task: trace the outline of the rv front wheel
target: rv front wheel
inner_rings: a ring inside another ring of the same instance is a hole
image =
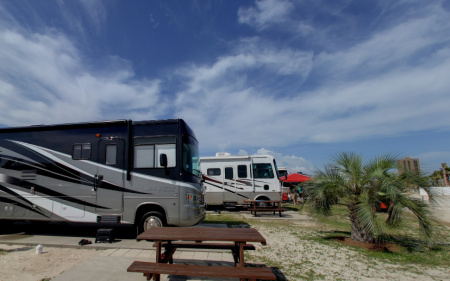
[[[154,211],[153,211],[146,213],[142,218],[141,224],[142,232],[149,229],[153,227],[163,227],[165,223],[164,222],[164,218],[162,214],[158,212]]]

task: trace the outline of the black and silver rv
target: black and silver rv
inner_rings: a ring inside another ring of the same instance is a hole
[[[70,124],[33,126],[0,129],[0,220],[29,220],[48,221],[99,222],[134,224],[142,231],[152,226],[174,225],[179,226],[195,225],[204,219],[205,209],[200,179],[198,143],[194,133],[182,119],[157,121],[137,121],[125,120]]]

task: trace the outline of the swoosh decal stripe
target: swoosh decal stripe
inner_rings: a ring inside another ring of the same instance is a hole
[[[51,218],[50,217],[44,214],[41,210],[37,210],[31,207],[19,202],[13,200],[8,198],[2,197],[0,197],[0,200],[1,202],[13,204],[28,210],[32,212],[36,213],[47,218]]]
[[[35,188],[35,192],[41,193],[46,195],[49,196],[57,198],[74,203],[75,203],[86,206],[104,209],[109,209],[109,208],[95,204],[90,203],[76,198],[72,197],[66,195],[45,187],[39,185],[33,184],[34,188]],[[25,181],[0,173],[0,182],[6,183],[19,187],[23,188]]]
[[[248,199],[250,198],[246,196],[237,192],[227,189],[215,184],[210,183],[206,183],[210,185],[218,188],[231,193],[234,193],[239,196],[244,198]]]

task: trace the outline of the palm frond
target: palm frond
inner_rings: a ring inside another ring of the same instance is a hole
[[[362,176],[362,171],[363,161],[362,156],[354,153],[344,153],[339,154],[334,157],[334,162],[337,166],[342,174],[346,177],[349,182],[349,186],[358,189],[364,184],[361,182]]]
[[[371,234],[372,236],[376,236],[384,233],[382,225],[377,221],[377,217],[374,206],[374,199],[369,190],[360,195],[358,198],[358,203],[356,207],[356,218],[358,223],[366,232]]]
[[[322,214],[327,215],[331,215],[331,206],[337,202],[339,197],[343,195],[345,192],[342,188],[343,184],[343,180],[339,173],[332,169],[325,169],[325,171],[316,171],[313,181],[309,182],[305,189],[308,194],[308,200],[312,201],[315,211]]]
[[[404,208],[404,206],[402,204],[394,203],[391,202],[388,209],[388,216],[385,222],[387,226],[391,228],[395,228],[399,226],[401,224],[402,220],[402,216]]]
[[[426,203],[418,199],[406,197],[402,197],[402,199],[399,203],[408,209],[414,214],[418,221],[419,225],[421,229],[427,237],[432,237],[433,233],[433,229],[431,219],[431,214],[430,206]]]

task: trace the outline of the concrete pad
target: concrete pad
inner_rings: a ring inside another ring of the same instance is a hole
[[[101,252],[99,256],[110,256],[114,251],[115,253],[116,249],[105,249],[105,250]]]
[[[140,258],[139,260],[143,260],[141,258],[145,258],[149,260],[147,261],[155,262],[156,252],[155,250],[142,250],[137,256],[136,254],[136,258]]]
[[[194,252],[193,259],[196,260],[207,260],[208,258],[208,252]]]
[[[192,251],[179,251],[177,250],[174,255],[174,259],[193,259],[194,256],[194,252]]]
[[[126,253],[130,251],[130,249],[117,249],[117,250],[110,255],[110,256],[115,257],[123,257]]]
[[[223,256],[222,261],[225,262],[234,262],[234,259],[232,254],[230,253],[223,253]]]
[[[130,281],[144,281],[145,279],[141,273],[131,273],[127,272],[127,269],[135,259],[135,258],[103,256],[95,256],[66,271],[52,279],[52,281],[77,281],[81,280],[88,281],[90,280],[95,281],[121,281],[125,280]]]
[[[130,250],[122,256],[127,257],[135,257],[140,254],[143,250],[139,249],[132,249]]]
[[[223,261],[223,253],[211,252],[209,252],[208,255],[208,260],[217,261]]]

